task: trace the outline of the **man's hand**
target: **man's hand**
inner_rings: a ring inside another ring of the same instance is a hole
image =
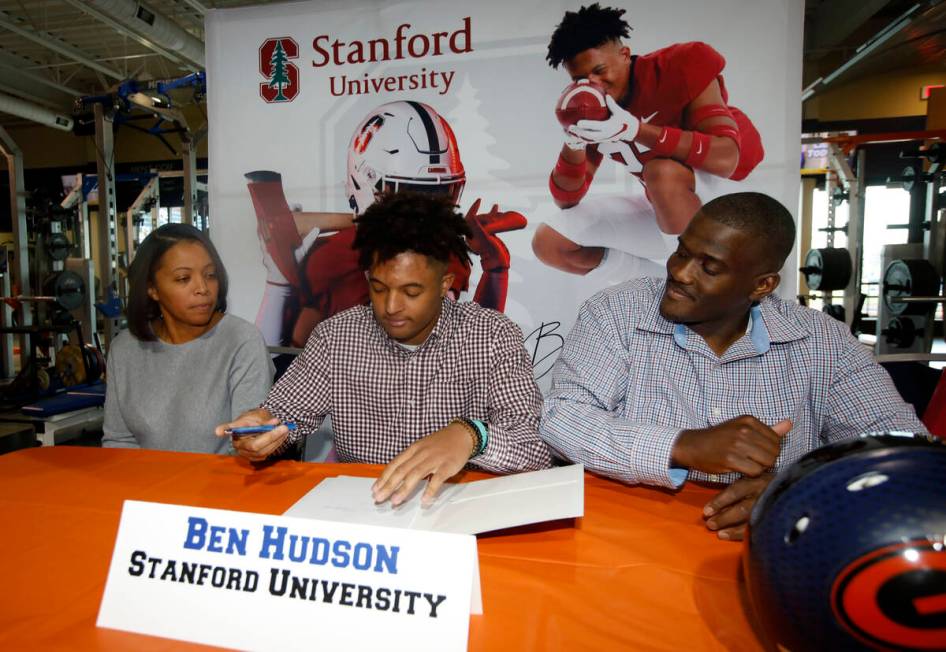
[[[410,496],[418,483],[425,478],[430,477],[422,498],[422,505],[427,506],[432,503],[445,480],[459,472],[471,457],[473,450],[473,443],[468,430],[459,424],[454,423],[415,442],[390,462],[372,488],[374,499],[378,504],[390,498],[392,505],[399,505]]]
[[[568,129],[569,133],[582,139],[587,144],[594,144],[619,141],[632,142],[637,136],[640,126],[640,120],[619,105],[610,95],[606,95],[606,102],[611,114],[609,118],[601,121],[581,120]]]
[[[509,269],[510,257],[507,248],[497,234],[525,228],[527,222],[524,216],[514,211],[500,211],[495,203],[488,213],[479,213],[481,200],[477,199],[468,210],[465,219],[472,232],[472,236],[467,240],[472,252],[480,256],[482,268],[488,270]]]
[[[782,439],[791,429],[792,422],[786,419],[770,427],[751,416],[746,415],[729,420],[710,428],[683,431],[675,442],[672,452],[673,465],[715,474],[735,471],[751,477],[757,477],[773,465],[779,453]]]
[[[241,456],[251,461],[263,461],[280,447],[289,435],[289,430],[284,426],[279,426],[271,431],[254,436],[234,437],[232,443],[234,450]],[[266,410],[262,409],[258,409],[245,412],[232,422],[218,425],[215,430],[215,435],[219,437],[229,436],[225,431],[233,428],[266,425],[277,425],[281,422]]]
[[[719,539],[739,541],[743,539],[750,514],[755,502],[775,476],[769,472],[755,478],[742,478],[734,482],[706,504],[703,511],[707,528],[716,532]]]

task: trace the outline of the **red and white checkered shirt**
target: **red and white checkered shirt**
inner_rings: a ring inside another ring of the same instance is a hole
[[[340,461],[387,464],[412,443],[447,426],[455,418],[479,419],[487,424],[490,436],[485,452],[471,460],[471,465],[494,472],[516,472],[550,467],[550,451],[537,433],[542,401],[519,327],[502,314],[471,303],[443,300],[441,316],[426,341],[413,351],[400,345],[387,334],[374,317],[370,306],[356,306],[321,323],[310,337],[303,353],[295,360],[261,406],[280,419],[297,423],[297,431],[290,433],[289,445],[317,430],[325,416],[330,414]]]

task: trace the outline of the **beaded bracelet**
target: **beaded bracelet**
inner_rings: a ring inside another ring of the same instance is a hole
[[[449,425],[456,424],[460,425],[470,434],[472,447],[471,451],[470,458],[474,457],[479,454],[482,444],[482,440],[478,429],[471,423],[467,420],[458,418],[451,421]]]
[[[486,449],[488,442],[488,429],[486,425],[483,421],[475,419],[465,419],[465,421],[475,428],[479,437],[479,445],[478,449],[474,455],[474,457],[483,453]]]

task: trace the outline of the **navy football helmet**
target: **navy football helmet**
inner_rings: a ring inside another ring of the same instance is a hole
[[[743,554],[743,567],[752,608],[770,643],[782,650],[946,650],[946,444],[922,436],[886,434],[865,436],[812,451],[776,477],[753,507]]]

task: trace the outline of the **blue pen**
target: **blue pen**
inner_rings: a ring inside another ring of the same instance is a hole
[[[284,425],[291,431],[296,430],[296,424],[292,422],[274,425],[267,425],[240,427],[225,430],[225,433],[238,438],[248,436],[269,432],[280,425]]]

